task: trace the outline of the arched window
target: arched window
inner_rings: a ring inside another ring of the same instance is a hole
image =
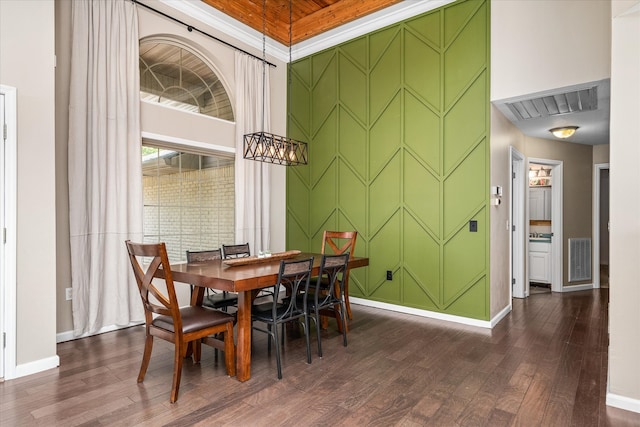
[[[230,121],[234,120],[233,111],[229,97],[222,83],[212,68],[202,56],[182,43],[172,40],[153,38],[140,40],[140,82],[141,100],[155,102],[176,108]]]

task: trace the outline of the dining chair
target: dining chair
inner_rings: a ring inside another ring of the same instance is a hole
[[[325,230],[323,234],[322,246],[321,250],[322,254],[338,254],[348,253],[352,256],[354,256],[357,235],[357,231],[327,231]],[[344,281],[344,297],[347,315],[350,320],[353,318],[349,299],[349,276],[350,272],[348,268],[346,274],[346,278]]]
[[[144,308],[145,316],[145,345],[141,367],[137,379],[138,383],[143,382],[148,367],[153,346],[153,338],[158,337],[174,344],[174,357],[173,380],[170,398],[170,403],[175,403],[178,398],[183,359],[186,357],[188,344],[193,342],[193,362],[199,363],[201,355],[201,342],[225,351],[225,367],[229,376],[235,376],[235,350],[233,334],[234,316],[224,312],[199,306],[191,306],[180,308],[176,295],[165,243],[148,244],[134,243],[128,240],[125,242]],[[152,281],[161,270],[165,286],[160,288]],[[221,334],[222,340],[212,337],[217,334]]]
[[[229,292],[225,291],[217,292],[207,287],[206,292],[206,296],[204,297],[202,305],[208,307],[220,309],[227,311],[229,307],[237,306],[238,298],[237,293]],[[222,252],[220,248],[216,249],[197,251],[186,251],[187,263],[192,263],[205,262],[220,259],[222,259]]]
[[[282,372],[278,326],[281,326],[281,336],[284,342],[284,324],[293,321],[299,321],[303,326],[306,343],[307,363],[311,363],[309,332],[309,318],[305,299],[300,297],[308,291],[313,263],[313,257],[307,259],[297,260],[281,260],[277,282],[273,287],[274,298],[267,303],[257,304],[252,307],[252,320],[267,324],[266,329],[254,325],[253,329],[269,334],[268,349],[270,354],[272,339],[275,348],[278,379],[282,379]],[[284,298],[280,298],[280,291],[287,294]]]
[[[228,259],[245,258],[251,256],[249,243],[244,243],[246,244],[222,245],[223,258]],[[273,292],[262,290],[257,294],[258,299],[254,302],[258,303],[264,300],[265,297],[273,296]]]
[[[306,299],[306,301],[309,317],[313,318],[316,328],[318,352],[318,356],[322,358],[321,336],[320,329],[321,315],[331,314],[340,322],[343,339],[343,345],[347,347],[347,338],[346,315],[344,296],[344,284],[346,280],[349,258],[349,253],[337,255],[323,255],[321,261],[318,278],[310,284],[309,291],[301,296]]]
[[[251,255],[250,251],[249,242],[244,244],[228,245],[222,245],[223,259],[229,259],[249,257]]]

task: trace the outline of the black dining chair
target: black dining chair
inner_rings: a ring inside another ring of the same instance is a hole
[[[217,292],[209,288],[207,288],[205,297],[204,297],[202,305],[204,306],[227,311],[229,307],[237,307],[238,297],[237,293],[229,292],[225,291]],[[219,259],[222,259],[222,252],[220,248],[216,249],[195,251],[186,250],[187,263],[193,263],[206,262]]]
[[[273,287],[273,300],[267,303],[254,305],[252,309],[252,321],[266,323],[266,329],[254,325],[253,329],[269,334],[268,349],[270,353],[272,339],[275,347],[278,380],[282,378],[282,374],[279,333],[284,338],[284,324],[295,320],[303,325],[306,343],[307,363],[311,363],[309,332],[309,318],[307,310],[306,299],[300,297],[308,291],[311,273],[313,265],[313,257],[301,260],[281,260],[277,283]],[[280,299],[280,292],[286,292],[286,296]],[[278,326],[282,328],[278,333]]]
[[[320,329],[321,316],[329,315],[336,318],[341,323],[338,329],[342,332],[343,338],[343,345],[347,347],[346,308],[344,297],[344,291],[350,254],[345,253],[338,255],[323,255],[320,266],[319,274],[316,280],[311,283],[308,292],[301,296],[306,299],[306,303],[309,316],[314,319],[316,328],[318,352],[318,356],[322,358],[321,336]]]
[[[230,259],[248,257],[251,255],[250,250],[249,243],[244,243],[246,244],[224,245],[223,243],[222,247],[223,259]]]

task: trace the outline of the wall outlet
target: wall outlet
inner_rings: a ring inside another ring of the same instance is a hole
[[[386,273],[386,280],[392,280],[393,278],[392,272],[391,270],[387,270]]]
[[[66,288],[65,289],[65,299],[68,301],[72,300],[72,288],[70,287]]]

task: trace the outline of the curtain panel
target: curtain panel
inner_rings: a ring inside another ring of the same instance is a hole
[[[144,319],[140,298],[125,249],[124,240],[142,241],[143,217],[139,83],[139,45],[137,9],[133,3],[125,0],[73,0],[72,5],[72,45],[68,156],[69,207],[74,335],[95,333],[106,327],[116,325],[122,326]]]
[[[270,166],[261,162],[246,160],[243,157],[244,134],[264,131],[269,133],[270,113],[269,103],[270,97],[269,74],[268,66],[264,66],[262,62],[243,53],[235,52],[236,136],[235,187],[236,209],[235,234],[236,243],[249,243],[253,255],[259,251],[270,249],[270,231],[269,227],[270,215]]]

